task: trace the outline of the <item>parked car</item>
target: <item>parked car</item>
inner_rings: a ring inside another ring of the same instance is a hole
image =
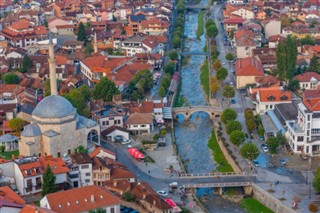
[[[260,141],[264,141],[264,136],[261,136],[259,137]]]
[[[119,135],[118,135],[114,136],[115,143],[116,142],[122,142],[123,140],[123,136]]]
[[[287,163],[286,159],[280,159],[279,161],[281,165],[286,165]]]
[[[269,152],[268,147],[265,146],[263,147],[262,148],[265,153]]]
[[[231,99],[230,102],[230,104],[236,104],[236,100],[235,99]]]
[[[126,144],[130,144],[132,141],[128,139],[124,139],[121,143],[121,144],[126,145]]]
[[[158,193],[158,194],[163,197],[167,197],[168,195],[168,193],[166,191],[160,190],[156,192]]]
[[[253,162],[254,166],[259,167],[260,167],[260,165],[258,161],[257,160],[253,160]]]
[[[233,84],[235,83],[231,82],[228,84],[233,87],[235,85]]]
[[[262,149],[263,147],[267,147],[267,144],[263,143],[264,144],[261,144]]]

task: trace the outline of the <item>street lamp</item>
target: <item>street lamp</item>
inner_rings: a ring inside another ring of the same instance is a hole
[[[311,182],[309,177],[309,173],[311,169],[311,156],[309,156],[308,163],[308,187],[309,201],[311,198]]]

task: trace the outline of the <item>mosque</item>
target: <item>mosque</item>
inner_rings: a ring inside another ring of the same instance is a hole
[[[51,95],[41,100],[32,113],[32,123],[24,127],[19,145],[19,149],[20,155],[27,156],[35,155],[40,156],[52,155],[54,157],[62,157],[74,153],[76,148],[80,146],[87,148],[88,143],[93,143],[100,144],[100,126],[94,121],[79,115],[77,111],[69,101],[63,97],[59,96],[57,90],[54,53],[52,40],[50,37],[49,46],[49,61],[50,75]]]

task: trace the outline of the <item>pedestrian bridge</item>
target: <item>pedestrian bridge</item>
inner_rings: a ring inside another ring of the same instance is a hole
[[[179,114],[185,115],[184,116],[186,120],[189,120],[192,114],[196,112],[205,112],[209,115],[211,119],[213,119],[220,116],[221,115],[223,110],[221,107],[203,106],[192,106],[188,107],[180,107],[172,108],[172,117],[174,118]]]
[[[198,4],[194,5],[185,5],[185,8],[190,10],[194,9],[198,9],[202,10],[207,9],[207,6],[205,5]]]
[[[209,56],[209,53],[205,52],[198,51],[195,51],[191,52],[182,52],[179,54],[183,56],[188,55],[200,55]]]

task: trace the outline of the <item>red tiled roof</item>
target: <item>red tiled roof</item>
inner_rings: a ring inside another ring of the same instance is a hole
[[[291,101],[291,93],[287,91],[283,91],[279,89],[271,90],[267,90],[261,89],[259,90],[260,102],[280,102],[285,101],[283,102]]]
[[[245,20],[242,18],[228,18],[230,19],[225,19],[224,22],[224,24],[242,24]]]
[[[2,186],[4,187],[0,187],[0,198],[3,199],[7,200],[14,203],[22,205],[26,204],[26,201],[24,200],[18,195],[9,187],[7,186]]]
[[[262,64],[260,61],[250,57],[245,58],[239,59],[236,62],[235,67],[235,71],[237,76],[264,76],[263,67],[262,69]]]
[[[319,82],[320,78],[320,74],[319,74],[315,72],[305,72],[307,73],[303,73],[295,76],[294,78],[300,82],[310,82],[311,78],[314,78],[318,80]]]
[[[33,204],[29,204],[25,206],[21,209],[20,213],[56,213],[58,212],[49,209],[43,208],[36,206]]]
[[[58,212],[66,212],[71,213],[86,212],[90,210],[99,208],[104,207],[116,205],[120,205],[120,199],[109,192],[106,188],[95,186],[84,186],[86,187],[77,188],[65,191],[62,191],[46,195],[49,204],[51,209]]]
[[[66,173],[70,171],[70,170],[66,165],[66,163],[61,159],[63,158],[54,158],[51,156],[46,156],[44,157],[40,157],[39,159],[40,163],[44,170],[48,164],[51,168],[53,173],[56,174]]]
[[[305,99],[303,100],[303,104],[309,109],[307,110],[314,111],[320,111],[320,98],[314,98],[312,99]]]
[[[102,152],[105,152],[111,155],[116,156],[115,153],[109,150],[102,147],[97,147],[96,149],[89,154],[90,158],[91,158],[97,155]]]

